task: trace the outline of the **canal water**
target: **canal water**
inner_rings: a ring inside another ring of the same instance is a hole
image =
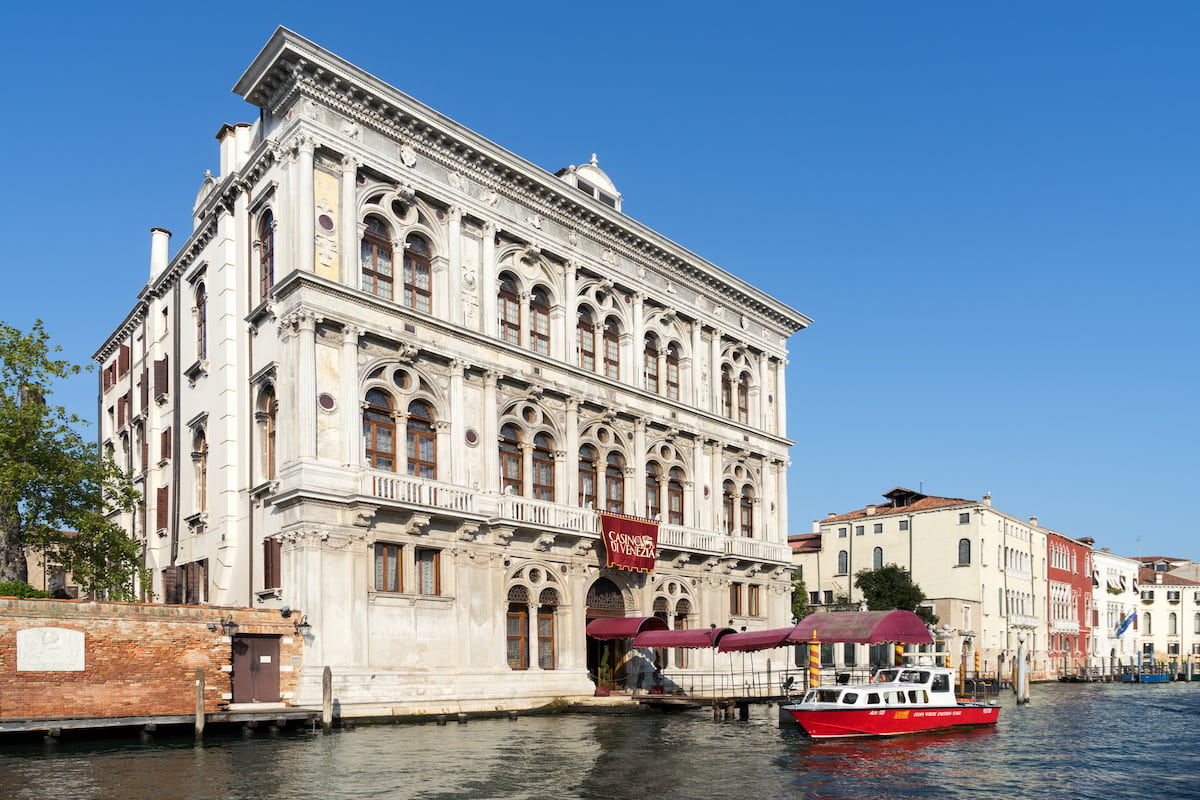
[[[308,733],[207,740],[200,746],[185,738],[150,743],[71,741],[71,734],[53,748],[0,746],[0,799],[151,800],[295,799],[450,800],[488,798],[543,800],[638,798],[694,800],[709,798],[790,798],[829,800],[837,798],[1053,798],[1057,800],[1178,799],[1200,798],[1200,683],[1161,685],[1034,685],[1031,705],[1017,708],[1008,692],[997,698],[1004,710],[995,729],[920,735],[888,740],[810,741],[792,727],[779,725],[775,707],[755,707],[748,721],[714,721],[707,710],[630,716],[572,714],[471,721],[467,724],[364,726],[326,736]]]

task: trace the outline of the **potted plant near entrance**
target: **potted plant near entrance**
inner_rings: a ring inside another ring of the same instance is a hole
[[[606,648],[602,653],[600,663],[597,669],[597,684],[595,690],[595,696],[600,697],[605,697],[610,696],[611,692],[612,671],[609,665],[609,653]]]

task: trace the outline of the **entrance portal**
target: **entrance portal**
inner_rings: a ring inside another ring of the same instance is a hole
[[[235,635],[232,641],[232,703],[249,703],[280,702],[280,673],[279,668],[280,640],[279,636],[257,635]]]
[[[626,678],[625,663],[630,643],[624,639],[598,640],[585,636],[588,675],[598,686],[608,688],[623,685]],[[618,618],[626,616],[623,596],[619,587],[608,578],[599,578],[588,590],[586,601],[586,624],[598,618]]]

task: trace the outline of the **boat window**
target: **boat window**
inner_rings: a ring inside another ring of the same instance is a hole
[[[878,705],[880,702],[880,695],[877,693],[868,693],[867,698],[867,704]]]
[[[842,699],[842,703],[851,705],[857,703],[859,695],[856,693],[848,692],[843,695]]]
[[[923,697],[926,693],[919,690],[909,690],[909,700],[913,703],[918,703],[927,702],[927,698]]]
[[[912,682],[927,683],[930,678],[930,673],[927,671],[921,671],[913,674]]]
[[[818,690],[818,695],[815,702],[820,702],[837,703],[840,696],[840,690],[829,689],[827,690]]]
[[[948,675],[940,674],[933,677],[932,690],[936,692],[945,692],[950,690]]]
[[[895,681],[898,673],[898,671],[894,669],[883,669],[878,672],[875,679],[880,682],[891,682]]]

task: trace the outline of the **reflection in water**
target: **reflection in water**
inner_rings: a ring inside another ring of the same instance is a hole
[[[366,726],[328,736],[312,734],[207,741],[198,747],[188,739],[160,739],[145,745],[65,742],[55,751],[0,749],[0,799],[131,800],[168,797],[180,800],[287,798],[433,800],[472,798],[606,800],[631,796],[691,800],[752,797],[827,800],[838,798],[1067,798],[1071,800],[1144,797],[1149,775],[1160,798],[1200,798],[1193,776],[1200,773],[1200,749],[1191,745],[1200,720],[1200,685],[1155,686],[1091,685],[1035,686],[1031,706],[1016,708],[1007,695],[998,727],[878,740],[810,741],[792,727],[779,727],[774,708],[756,708],[748,722],[714,722],[706,712],[636,716],[563,716],[471,721],[468,725]]]

